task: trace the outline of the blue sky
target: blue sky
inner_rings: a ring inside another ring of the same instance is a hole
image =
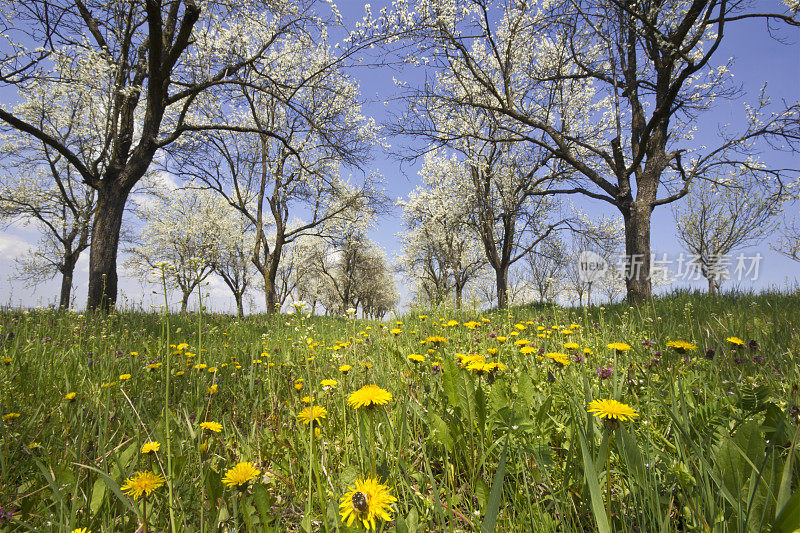
[[[716,57],[719,64],[729,57],[735,57],[734,76],[752,99],[766,80],[773,100],[797,101],[800,93],[800,31],[780,31],[784,44],[769,38],[763,22],[746,21],[728,26],[726,41]],[[32,228],[14,227],[0,233],[0,304],[35,306],[52,304],[56,300],[60,281],[56,279],[32,289],[8,278],[13,270],[13,258],[22,253],[27,245],[36,241],[39,237]],[[396,71],[387,67],[362,67],[353,73],[360,82],[363,96],[367,101],[363,112],[382,122],[390,119],[391,114],[401,112],[403,104],[395,100],[398,95],[392,80],[393,76],[413,84],[423,79],[419,70]],[[796,285],[800,279],[800,264],[771,251],[766,240],[761,245],[742,251],[748,255],[760,253],[763,257],[759,279],[755,282],[743,282],[739,287],[757,289],[776,286]],[[404,196],[418,185],[418,164],[402,165],[388,153],[376,149],[373,159],[365,165],[364,171],[378,170],[384,177],[387,196],[393,200]],[[713,110],[702,117],[697,138],[698,144],[712,144],[718,123],[740,123],[744,108],[742,100],[726,101],[720,100]],[[653,250],[676,259],[682,250],[675,236],[671,207],[660,207],[654,212],[652,236]],[[401,251],[396,235],[402,223],[398,210],[381,214],[371,237],[383,246],[390,258]],[[151,288],[124,277],[121,281],[121,302],[151,306]],[[75,299],[78,309],[84,305],[88,267],[88,250],[79,263],[76,274]],[[234,308],[224,286],[220,283],[210,287],[212,295],[211,308],[226,312]],[[574,197],[575,205],[591,214],[619,215],[610,206],[598,201]],[[363,2],[351,0],[343,0],[338,3],[345,19],[351,23],[363,16]],[[783,10],[778,2],[762,1],[757,3],[763,11]],[[376,13],[389,2],[371,1],[372,12]],[[387,140],[396,149],[404,144],[402,139]],[[797,217],[798,205],[788,208],[789,217]],[[263,297],[255,295],[256,309],[261,308]],[[798,162],[785,158],[785,165],[797,167]],[[5,91],[2,95],[4,103],[9,103]],[[725,287],[731,288],[737,284],[730,281]],[[693,286],[704,287],[704,283],[696,282]],[[408,291],[401,288],[402,295]]]

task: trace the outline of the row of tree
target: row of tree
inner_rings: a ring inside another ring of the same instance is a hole
[[[561,199],[577,193],[613,207],[622,217],[625,254],[639,258],[634,276],[630,263],[624,277],[628,299],[641,300],[651,296],[650,223],[654,208],[678,201],[701,184],[768,197],[777,210],[795,195],[796,169],[785,169],[774,155],[798,150],[800,103],[771,104],[763,92],[745,111],[739,130],[719,127],[719,142],[694,142],[699,117],[722,98],[741,98],[727,62],[715,61],[730,26],[752,18],[787,27],[800,26],[796,1],[774,12],[758,10],[746,3],[715,0],[495,2],[487,0],[420,0],[396,3],[374,16],[369,9],[349,33],[336,6],[317,0],[228,2],[183,0],[2,0],[0,25],[8,45],[0,53],[0,85],[17,92],[16,104],[0,107],[4,175],[0,200],[7,216],[34,219],[46,229],[43,246],[60,252],[48,260],[69,286],[78,254],[90,247],[88,309],[109,309],[117,297],[117,259],[129,197],[158,172],[178,176],[195,188],[212,191],[238,215],[232,219],[254,234],[242,253],[260,274],[268,312],[280,304],[278,274],[290,248],[308,238],[335,244],[383,205],[377,177],[367,172],[356,182],[344,177],[347,168],[363,169],[373,147],[381,142],[377,123],[362,114],[358,85],[351,74],[375,48],[381,61],[422,69],[428,74],[420,84],[400,84],[407,108],[388,130],[418,140],[398,156],[423,161],[423,187],[404,201],[408,271],[426,272],[422,290],[438,298],[449,276],[457,298],[481,260],[493,270],[498,306],[508,305],[508,269],[565,228],[591,237],[593,229],[574,214],[564,214]],[[349,273],[332,288],[344,306],[357,300]],[[342,243],[333,254],[343,264],[356,260]]]

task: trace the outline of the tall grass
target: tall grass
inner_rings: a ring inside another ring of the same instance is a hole
[[[800,297],[796,294],[741,294],[714,298],[680,292],[636,308],[625,305],[569,309],[552,306],[529,306],[480,314],[417,312],[385,324],[333,317],[188,315],[129,313],[87,315],[41,310],[1,314],[0,414],[20,413],[0,423],[0,530],[70,531],[81,526],[94,531],[134,531],[145,521],[140,505],[120,489],[136,471],[159,471],[168,481],[147,499],[147,526],[154,531],[349,531],[339,516],[339,499],[359,479],[377,474],[397,498],[388,521],[377,521],[383,531],[792,531],[800,526],[798,447],[800,320]],[[633,407],[639,416],[614,428],[586,412],[589,402],[608,397]],[[365,413],[347,405],[349,394],[366,384],[377,384],[394,395],[389,405]],[[240,461],[254,462],[261,475],[239,489],[222,483],[226,471]],[[305,397],[328,410],[318,431],[297,421]],[[476,353],[506,366],[489,372],[468,370],[457,355]],[[698,347],[681,355],[665,344],[682,338]],[[163,443],[154,458],[139,453],[147,440]],[[565,367],[542,354],[567,352],[572,363]],[[525,355],[513,341],[525,338],[536,349]],[[622,353],[605,347],[612,342],[627,342],[632,349]],[[205,420],[222,424],[219,434],[199,427]],[[747,345],[736,349],[726,338],[739,337]],[[322,379],[337,379],[337,386],[324,391]],[[445,336],[447,343],[424,343],[431,336]],[[407,359],[412,352],[426,357],[421,364]],[[566,350],[565,342],[577,342],[579,350]],[[345,375],[338,368],[345,363],[354,369]]]

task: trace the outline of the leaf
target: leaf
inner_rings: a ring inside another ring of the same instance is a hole
[[[273,521],[273,517],[270,511],[272,503],[274,500],[265,487],[259,483],[253,486],[253,498],[254,504],[259,516],[262,528],[268,526]]]
[[[104,500],[106,491],[106,487],[105,483],[102,478],[98,478],[95,482],[93,487],[90,505],[92,515],[96,515],[102,504]]]
[[[478,502],[480,508],[482,512],[485,512],[486,506],[488,501],[489,493],[489,488],[485,481],[479,476],[476,481],[475,491],[475,495]]]
[[[506,437],[504,446],[497,469],[494,476],[493,481],[486,508],[486,512],[484,518],[481,529],[481,533],[492,533],[495,527],[503,491],[504,478],[507,456],[507,450],[510,437],[510,433],[506,433]]]
[[[800,492],[796,492],[783,507],[774,524],[772,529],[773,533],[792,533],[800,528]]]
[[[451,406],[455,407],[459,407],[459,400],[456,386],[459,372],[458,368],[452,360],[446,358],[444,365],[443,386],[446,394]]]
[[[431,412],[429,418],[433,430],[440,443],[446,448],[448,452],[452,452],[453,442],[447,425],[441,417],[435,413]]]
[[[592,459],[589,453],[585,437],[582,431],[578,430],[577,433],[580,441],[584,468],[584,473],[589,490],[593,512],[599,533],[610,533],[611,531],[606,513],[597,475]]]
[[[798,440],[798,435],[800,435],[800,427],[795,432],[789,452],[785,462],[779,487],[776,503],[776,520],[788,501],[791,488],[791,483],[795,450]]]

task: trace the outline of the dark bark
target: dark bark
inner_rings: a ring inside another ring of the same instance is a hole
[[[508,305],[507,293],[508,273],[508,266],[506,265],[496,270],[496,283],[498,303],[498,308],[506,308]]]
[[[65,310],[69,308],[75,264],[78,259],[70,255],[65,255],[63,265],[60,269],[62,276],[62,281],[61,285],[59,309]]]
[[[122,189],[114,182],[108,186],[102,186],[98,188],[97,205],[92,233],[90,252],[89,283],[87,306],[88,310],[96,310],[109,311],[115,305],[118,287],[117,261],[118,247],[123,214],[130,189]]]
[[[649,280],[651,255],[650,240],[652,207],[648,204],[642,204],[637,202],[628,210],[623,212],[625,231],[626,265],[625,275],[626,279],[627,299],[632,302],[639,303],[650,299],[652,295],[650,279]]]

